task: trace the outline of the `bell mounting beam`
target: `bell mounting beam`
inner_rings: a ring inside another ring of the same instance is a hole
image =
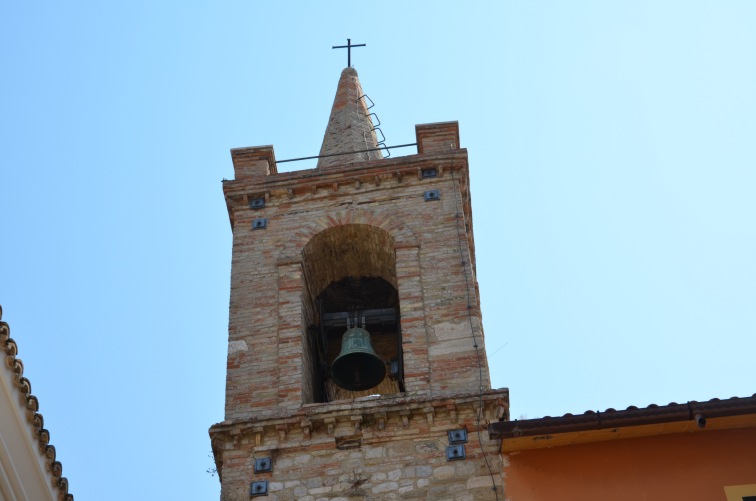
[[[368,325],[377,323],[396,322],[396,310],[393,308],[385,308],[383,309],[373,309],[363,310],[360,316],[360,323],[363,317]],[[323,327],[343,327],[347,319],[352,317],[352,313],[348,312],[336,312],[323,314],[322,321]]]

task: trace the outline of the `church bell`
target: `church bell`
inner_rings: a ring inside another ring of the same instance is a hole
[[[363,328],[355,326],[348,329],[342,339],[341,352],[332,364],[331,373],[333,381],[339,386],[350,391],[358,391],[365,390],[375,387],[385,378],[386,366],[383,360],[377,355],[373,349],[369,332]]]

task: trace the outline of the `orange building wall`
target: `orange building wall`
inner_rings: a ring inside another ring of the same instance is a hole
[[[509,501],[574,501],[598,500],[635,501],[677,500],[692,501],[725,501],[724,485],[756,484],[756,428],[705,430],[698,432],[625,439],[541,449],[527,450],[508,454],[505,463],[505,498]]]

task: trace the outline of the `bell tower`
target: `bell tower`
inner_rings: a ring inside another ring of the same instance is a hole
[[[233,236],[225,420],[211,427],[210,436],[224,501],[238,501],[253,498],[282,500],[423,499],[504,500],[497,442],[488,439],[486,423],[508,418],[508,390],[490,390],[476,276],[467,151],[460,146],[457,122],[416,125],[417,154],[384,158],[356,71],[349,66],[341,74],[316,168],[279,174],[272,145],[232,149],[235,178],[223,185]]]

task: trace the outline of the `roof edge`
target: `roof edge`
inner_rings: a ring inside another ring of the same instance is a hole
[[[38,399],[31,392],[31,385],[29,380],[23,376],[23,362],[16,357],[18,350],[17,344],[10,336],[10,329],[8,323],[2,321],[2,308],[0,304],[0,349],[5,355],[5,364],[14,373],[13,382],[21,402],[25,404],[27,422],[32,432],[32,436],[37,438],[39,452],[44,458],[53,481],[53,485],[58,491],[58,498],[64,501],[74,501],[74,496],[68,492],[68,479],[62,476],[62,464],[56,460],[56,448],[50,444],[50,432],[44,428],[43,416],[37,412],[39,408]]]
[[[698,426],[705,425],[705,419],[731,417],[756,413],[756,394],[749,397],[734,397],[722,400],[716,398],[705,402],[690,401],[683,404],[673,403],[663,406],[653,404],[643,409],[632,406],[620,411],[611,408],[604,411],[588,411],[580,415],[566,414],[560,417],[547,417],[534,419],[493,423],[489,425],[489,434],[491,438],[506,439],[583,431],[622,428],[663,423],[670,423],[703,419]]]

